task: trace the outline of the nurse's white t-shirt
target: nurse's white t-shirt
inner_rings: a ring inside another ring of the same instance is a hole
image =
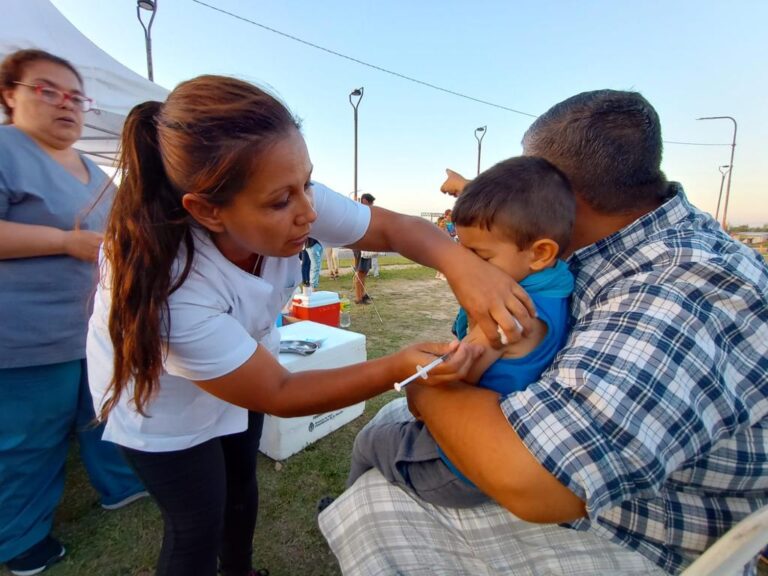
[[[171,331],[158,393],[145,409],[146,417],[138,413],[132,404],[133,388],[131,383],[109,415],[103,439],[134,449],[150,452],[181,450],[220,436],[240,432],[247,428],[247,410],[216,398],[196,385],[190,380],[208,380],[230,373],[246,362],[260,345],[276,356],[279,349],[279,334],[275,325],[276,318],[300,282],[300,265],[298,257],[267,257],[263,263],[261,277],[249,274],[226,259],[217,249],[204,229],[195,227],[193,231],[195,253],[191,270],[181,287],[168,297]],[[347,245],[361,239],[370,223],[370,209],[316,183],[313,187],[317,219],[312,228],[312,237],[331,245]],[[98,285],[89,326],[86,349],[89,381],[95,408],[98,414],[113,374],[113,349],[108,329],[111,291],[104,279]],[[186,251],[182,246],[175,264],[177,270],[185,264]],[[109,277],[109,271],[103,268],[104,277]]]

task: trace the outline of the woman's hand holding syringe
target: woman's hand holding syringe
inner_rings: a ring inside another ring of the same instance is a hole
[[[416,367],[416,372],[401,381],[394,384],[394,389],[400,391],[408,384],[418,378],[425,380],[427,384],[439,384],[452,381],[462,380],[467,374],[473,363],[483,351],[480,345],[464,343],[455,340],[448,344],[438,344],[428,343],[415,345],[404,351],[410,356],[407,362],[411,362],[410,355],[415,352],[421,357],[410,365]]]

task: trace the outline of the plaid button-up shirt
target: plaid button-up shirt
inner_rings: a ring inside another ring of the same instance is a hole
[[[671,184],[672,199],[626,228],[575,253],[568,262],[577,281],[571,307],[573,331],[551,368],[525,391],[511,395],[502,402],[502,410],[535,457],[566,486],[586,502],[588,517],[570,524],[574,529],[589,530],[637,551],[673,574],[687,565],[736,522],[768,502],[768,266],[756,252],[730,239],[711,217],[690,206],[680,185]]]

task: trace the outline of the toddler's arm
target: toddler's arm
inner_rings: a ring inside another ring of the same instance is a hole
[[[493,348],[483,331],[470,321],[468,333],[463,342],[481,345],[484,351],[471,367],[467,376],[464,381],[472,384],[476,384],[485,371],[496,361],[501,358],[520,358],[526,356],[544,340],[547,332],[547,325],[539,319],[534,319],[531,330],[518,342],[506,345],[499,349]]]

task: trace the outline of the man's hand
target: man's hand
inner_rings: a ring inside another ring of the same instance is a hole
[[[64,242],[64,252],[74,258],[88,262],[96,262],[98,258],[99,248],[103,239],[103,235],[97,232],[85,230],[73,230],[65,233]]]
[[[446,169],[447,178],[440,188],[441,192],[456,197],[460,195],[464,188],[470,181],[462,176],[462,175],[450,169]]]
[[[496,267],[484,261],[468,250],[463,249],[461,253],[457,253],[453,266],[443,270],[455,295],[470,317],[484,333],[491,345],[498,349],[502,344],[499,327],[503,332],[509,345],[521,340],[522,335],[532,328],[532,319],[536,314],[534,305],[527,293],[507,274]]]

